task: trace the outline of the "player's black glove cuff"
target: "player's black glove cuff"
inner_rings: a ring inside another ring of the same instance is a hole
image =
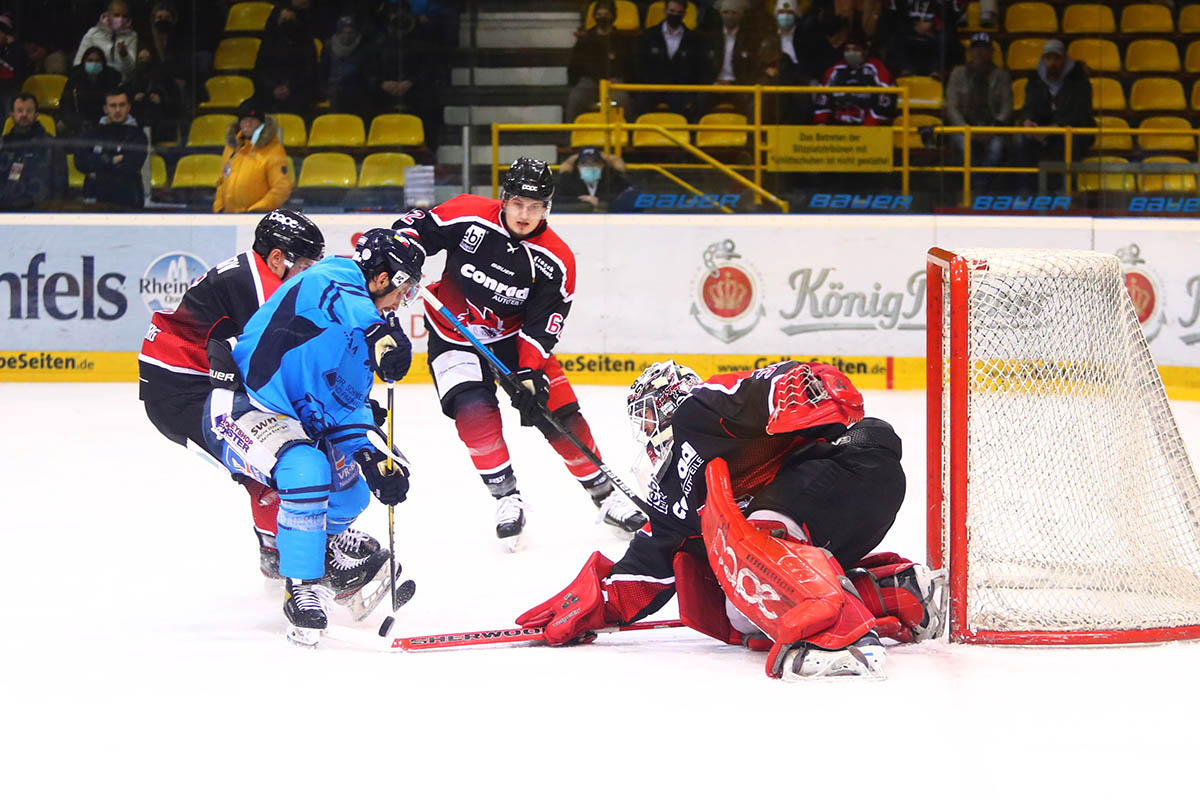
[[[549,395],[549,382],[544,372],[535,369],[523,368],[513,372],[513,377],[519,388],[511,394],[512,407],[519,412],[521,425],[527,427],[536,425],[542,418]]]
[[[358,451],[354,456],[373,495],[383,504],[393,506],[405,500],[409,486],[409,472],[402,464],[394,460],[389,471],[386,456],[375,449]]]
[[[387,419],[387,410],[380,404],[372,398],[368,398],[367,403],[368,407],[372,414],[374,423],[376,427],[381,429],[385,426]]]
[[[207,355],[209,363],[209,372],[210,384],[215,388],[236,391],[242,389],[243,385],[240,372],[232,355],[231,341],[224,339],[210,339],[207,345]]]
[[[393,314],[389,314],[383,323],[377,323],[366,330],[365,335],[371,358],[372,368],[381,379],[387,382],[400,381],[407,373],[411,365],[412,357],[411,343],[403,331],[399,319]]]

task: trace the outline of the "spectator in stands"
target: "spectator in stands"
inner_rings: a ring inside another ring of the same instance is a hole
[[[636,82],[664,84],[700,84],[709,81],[710,71],[706,42],[701,35],[686,28],[683,23],[686,7],[686,0],[667,0],[664,7],[665,18],[662,23],[643,32],[638,49]],[[644,93],[640,94],[641,114],[661,106],[670,111],[690,116],[697,101],[694,93],[672,92],[668,93]]]
[[[963,49],[957,35],[958,17],[962,10],[961,0],[894,0],[894,13],[891,18],[895,28],[887,47],[888,63],[895,76],[920,75],[933,77],[943,82],[952,67],[963,62]]]
[[[53,43],[53,38],[48,36],[36,34],[31,37],[25,37],[24,45],[28,66],[28,74],[67,74],[70,66],[67,54]]]
[[[1093,127],[1095,123],[1092,107],[1092,89],[1085,65],[1068,57],[1062,40],[1052,39],[1045,43],[1036,74],[1029,79],[1026,89],[1025,102],[1019,116],[1022,125],[1029,128],[1045,126]],[[1061,161],[1065,156],[1064,135],[1049,135],[1030,132],[1016,137],[1022,165],[1031,166],[1044,161]],[[1072,153],[1073,162],[1083,159],[1095,137],[1074,135]],[[1034,184],[1027,180],[1026,186],[1032,190]]]
[[[593,9],[595,25],[580,35],[573,49],[568,67],[568,83],[572,86],[567,100],[565,118],[571,122],[581,113],[597,110],[599,80],[606,79],[617,83],[632,79],[635,41],[631,36],[615,29],[616,10],[613,0],[596,0]],[[613,92],[610,96],[611,101],[622,107],[631,120],[633,111],[628,92]]]
[[[950,75],[946,89],[946,119],[948,124],[958,126],[1001,126],[1010,124],[1013,111],[1012,82],[1009,72],[994,65],[992,36],[985,32],[979,32],[971,38],[965,65],[956,66]],[[1004,162],[1007,134],[972,134],[972,163],[987,166],[1001,166]],[[964,152],[964,138],[962,134],[951,135],[952,146],[961,159]],[[978,176],[977,187],[981,189],[995,183],[996,175],[985,173]]]
[[[379,111],[409,113],[421,117],[427,141],[436,147],[442,122],[439,84],[436,71],[439,62],[436,49],[419,33],[418,18],[401,9],[389,11],[385,18],[385,33],[375,48],[371,70],[371,84],[376,92],[376,100]]]
[[[100,17],[97,25],[91,28],[83,37],[76,52],[75,61],[77,65],[83,62],[88,51],[93,48],[98,48],[104,53],[106,64],[118,71],[123,80],[131,75],[136,64],[136,55],[138,51],[138,36],[132,25],[128,3],[123,0],[111,0],[105,12]]]
[[[36,97],[28,93],[18,93],[10,105],[13,127],[0,142],[0,209],[7,210],[46,209],[61,197],[66,187],[65,161],[54,138],[37,122],[38,108]]]
[[[555,207],[568,211],[604,211],[619,203],[618,198],[633,188],[627,176],[624,160],[614,155],[606,154],[596,147],[584,147],[561,163],[555,197]]]
[[[814,123],[819,124],[856,125],[874,126],[890,124],[895,108],[894,95],[882,93],[860,94],[836,92],[818,94],[814,99]],[[869,56],[865,39],[861,32],[852,32],[843,46],[842,59],[828,70],[822,82],[823,86],[832,88],[876,86],[894,86],[890,74],[880,59]]]
[[[107,94],[119,87],[122,81],[120,73],[107,65],[104,51],[98,47],[90,47],[85,54],[82,62],[71,68],[60,101],[61,127],[70,134],[78,134],[87,126],[95,124],[103,115]]]
[[[27,56],[24,45],[17,40],[15,23],[11,14],[3,13],[0,17],[0,100],[3,104],[2,108],[10,108],[12,100],[21,90],[22,83],[29,73]]]
[[[713,72],[712,82],[717,85],[750,84],[757,78],[759,70],[758,57],[761,47],[761,38],[758,32],[745,23],[748,0],[718,0],[715,7],[720,13],[723,25],[709,40],[709,56],[710,68]]]
[[[139,65],[144,64],[143,53],[150,52],[157,76],[171,80],[181,104],[190,96],[189,87],[192,76],[193,53],[196,48],[180,31],[177,9],[174,3],[161,0],[153,5],[149,19],[149,30],[138,39],[141,45],[138,55]]]
[[[846,40],[853,34],[862,35],[868,48],[874,50],[880,48],[885,42],[890,26],[889,20],[892,15],[889,10],[893,0],[814,0],[800,27],[815,34],[833,51],[830,66],[839,59],[841,50]]]
[[[280,138],[278,126],[274,118],[266,114],[254,97],[241,104],[238,110],[238,120],[229,126],[213,209],[217,213],[267,212],[276,209],[288,200],[293,189],[294,179],[289,170],[287,156]]]
[[[84,130],[82,143],[75,153],[75,167],[86,176],[83,191],[84,198],[110,208],[141,209],[144,205],[144,194],[142,168],[148,154],[148,142],[136,120],[130,113],[131,106],[127,93],[119,87],[108,92],[105,99],[105,115],[95,124]]]
[[[814,43],[812,32],[801,30],[797,13],[797,0],[778,0],[775,4],[776,33],[764,37],[760,60],[762,71],[760,82],[766,85],[795,86],[818,85],[825,71],[837,60],[837,56],[825,42],[824,38],[817,36]],[[812,120],[812,94],[765,94],[764,99],[764,114],[768,121],[783,124],[804,124]]]
[[[266,111],[308,114],[312,108],[318,75],[318,64],[313,35],[308,23],[306,0],[292,0],[292,5],[279,6],[268,20],[254,70],[257,96]]]
[[[131,96],[133,116],[143,125],[151,128],[151,141],[156,143],[179,140],[179,118],[181,111],[181,95],[168,67],[162,64],[150,49],[139,50],[137,66],[125,86]]]
[[[369,118],[374,112],[374,94],[371,89],[368,77],[372,55],[369,43],[363,34],[362,29],[355,17],[348,15],[338,18],[333,36],[328,39],[321,53],[319,70],[324,91],[333,112],[355,114]]]

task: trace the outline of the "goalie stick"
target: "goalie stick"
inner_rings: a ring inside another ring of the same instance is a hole
[[[503,388],[512,396],[517,392],[525,391],[512,376],[512,371],[502,362],[450,312],[433,293],[423,286],[419,288],[422,298],[455,328],[492,365]],[[614,487],[625,495],[645,514],[649,514],[649,506],[639,497],[589,448],[562,422],[550,412],[544,404],[538,403],[538,410],[541,415],[611,481]]]
[[[422,636],[393,638],[388,649],[393,652],[409,652],[426,650],[499,644],[524,643],[538,645],[544,643],[544,627],[524,627],[455,633],[434,634]],[[680,620],[666,620],[662,621],[637,622],[626,625],[598,629],[595,633],[607,633],[623,631],[652,630],[685,627]]]

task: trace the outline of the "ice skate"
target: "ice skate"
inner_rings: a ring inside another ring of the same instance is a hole
[[[326,575],[323,581],[332,590],[335,603],[348,607],[355,621],[365,619],[387,595],[390,590],[389,551],[368,534],[348,527],[346,530],[328,539],[326,554]]]
[[[944,569],[935,571],[922,564],[915,565],[895,576],[897,586],[906,589],[921,599],[925,613],[921,623],[912,627],[913,641],[917,642],[940,638],[944,631],[947,614],[948,596],[946,589],[947,575]]]
[[[872,631],[843,650],[827,650],[807,642],[798,642],[784,657],[781,676],[783,680],[797,682],[815,679],[853,677],[871,680],[881,680],[886,678],[884,667],[886,660],[886,653],[878,637]]]
[[[321,635],[328,625],[326,606],[332,595],[331,591],[317,581],[305,581],[285,579],[285,601],[283,609],[288,621],[287,639],[298,646],[314,647],[319,643]]]
[[[496,535],[508,551],[515,551],[519,545],[520,537],[526,522],[524,501],[519,492],[515,492],[497,498],[496,517]]]
[[[598,520],[610,526],[615,534],[620,538],[628,540],[649,521],[646,515],[622,493],[614,489],[602,499],[595,501],[600,513]]]

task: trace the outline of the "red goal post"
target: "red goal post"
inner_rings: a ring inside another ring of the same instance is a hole
[[[927,255],[927,544],[929,564],[949,571],[951,640],[991,644],[1056,645],[1116,644],[1200,638],[1200,489],[1115,257],[1088,251],[932,248]]]

